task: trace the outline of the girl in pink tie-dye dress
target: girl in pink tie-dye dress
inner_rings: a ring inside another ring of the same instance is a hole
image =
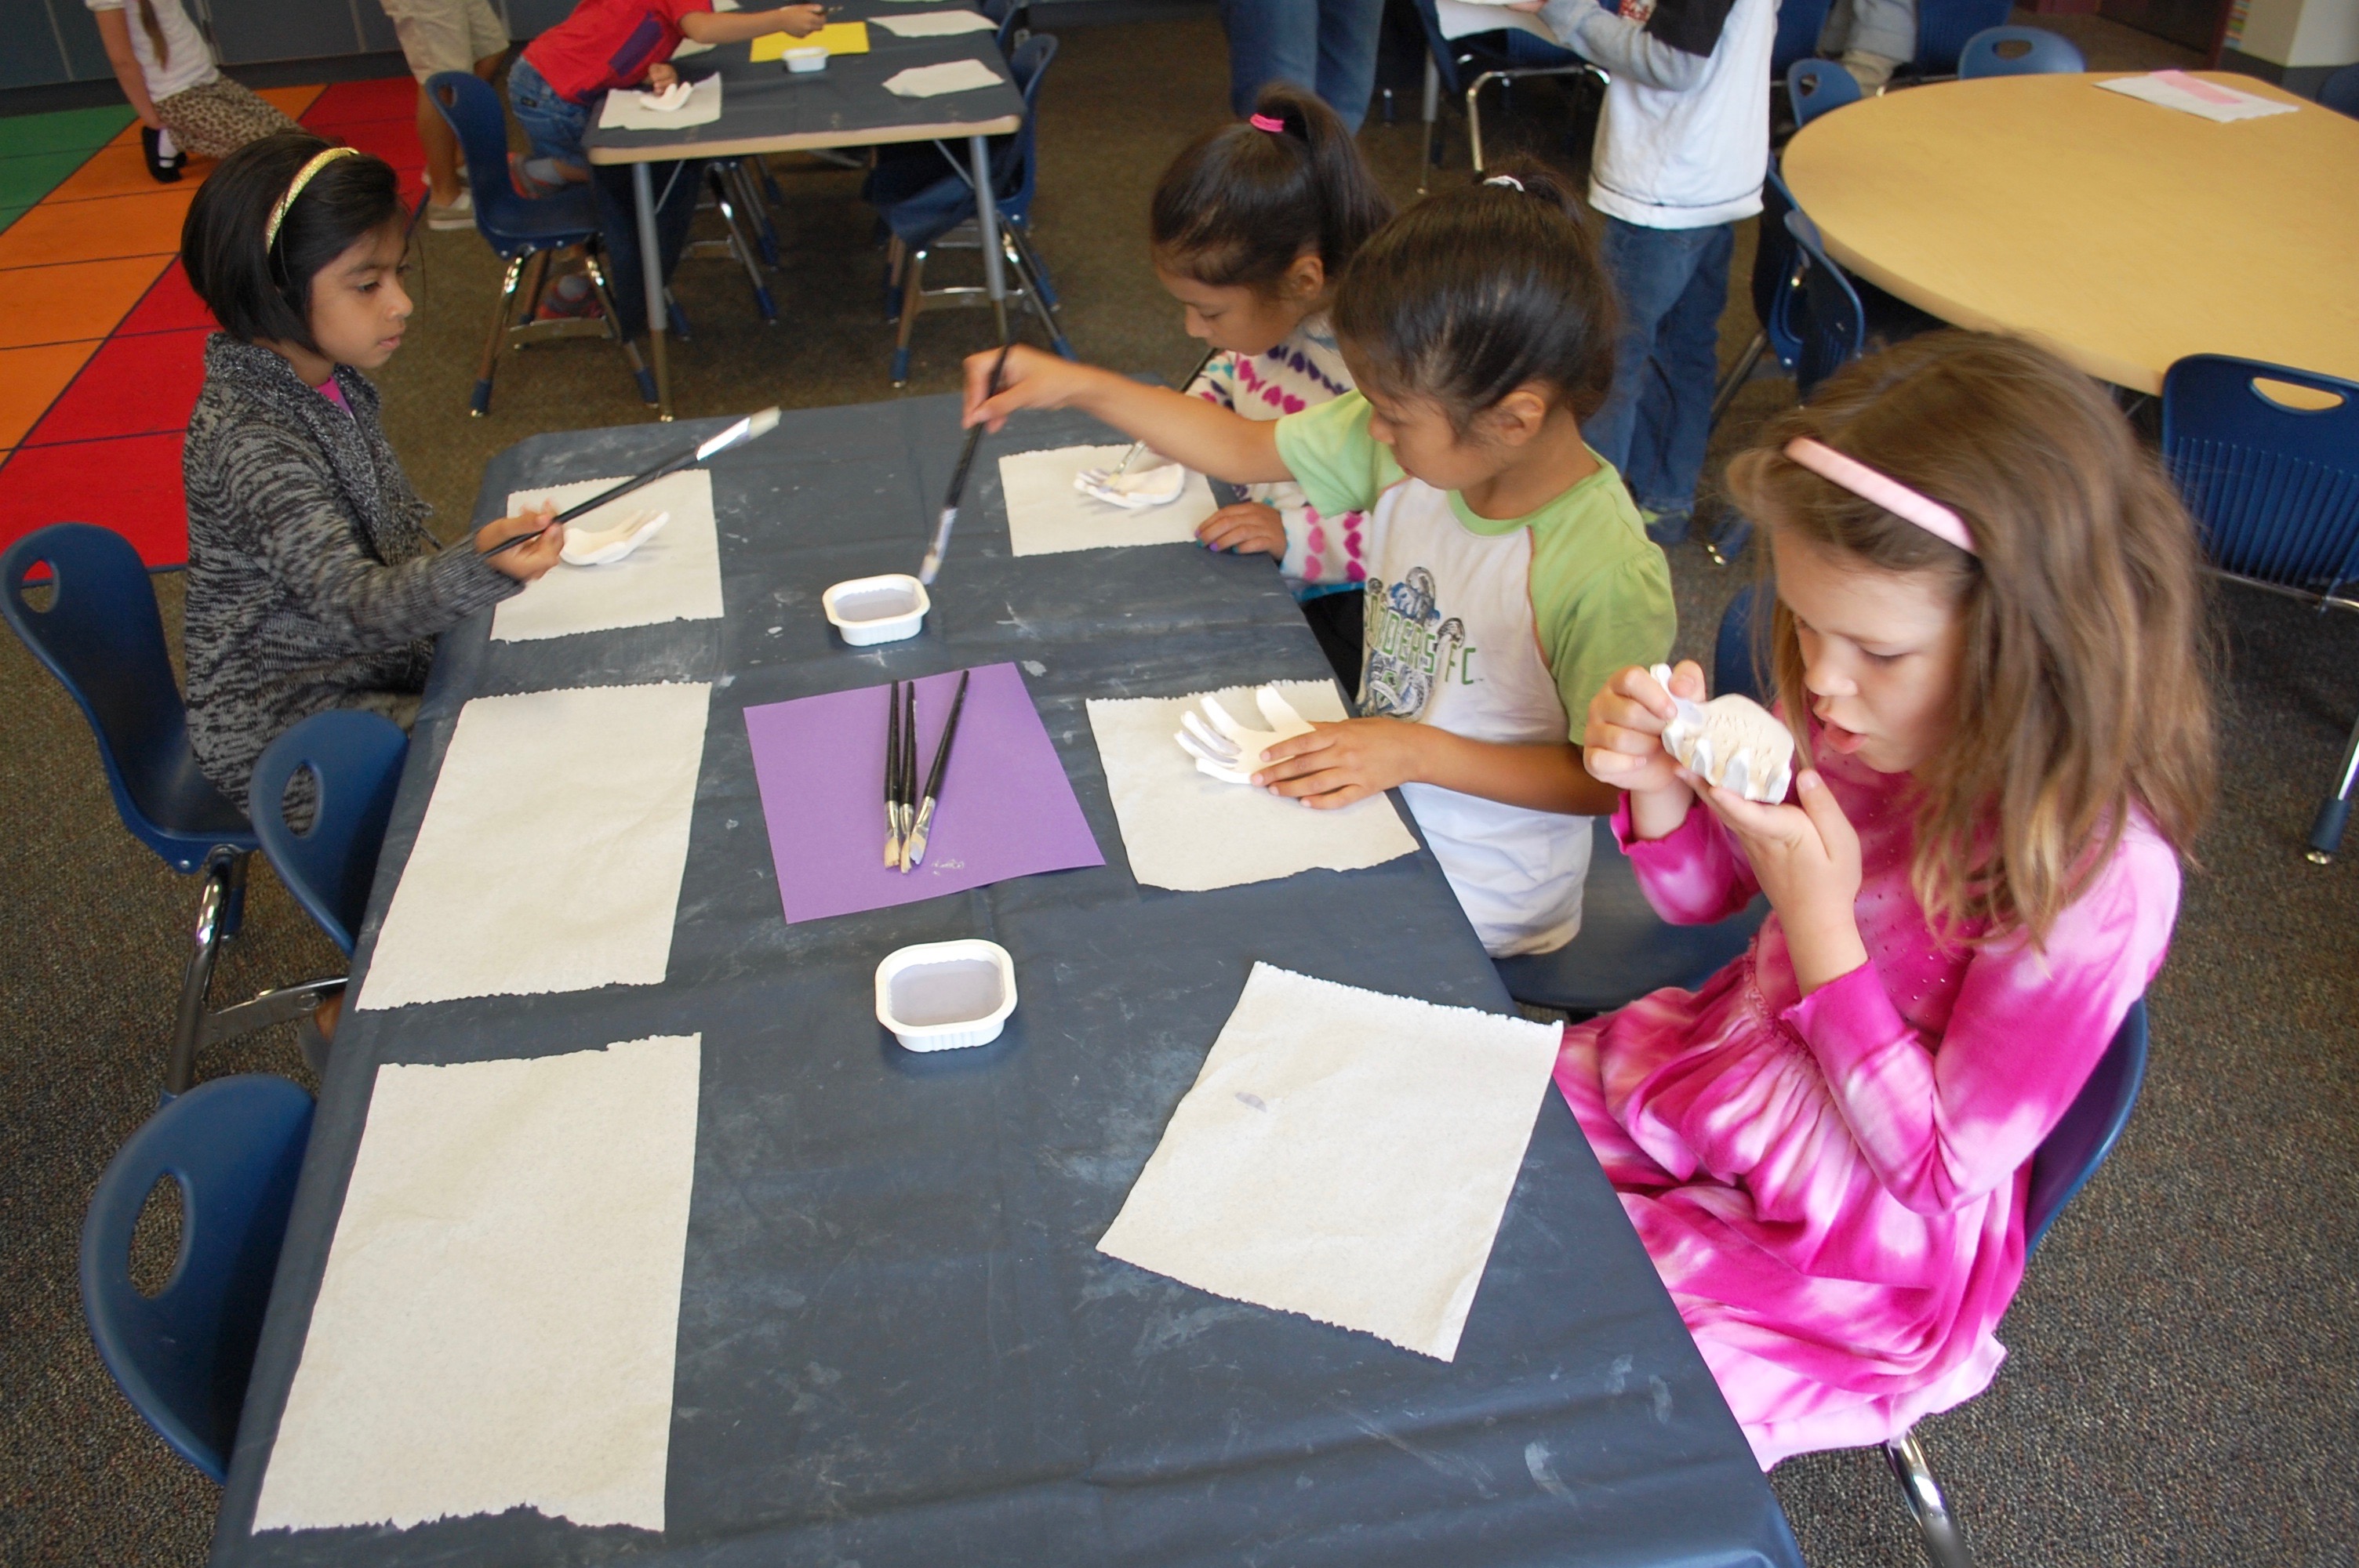
[[[2180,862],[2210,801],[2212,751],[2192,527],[2170,488],[2104,393],[2042,351],[2002,338],[1941,332],[1854,365],[1731,465],[1731,489],[1765,532],[1778,595],[1767,646],[1782,711],[1801,747],[1791,804],[1759,805],[1682,770],[1660,746],[1672,697],[1703,697],[1701,670],[1682,664],[1667,692],[1644,669],[1624,669],[1593,702],[1583,740],[1590,771],[1627,792],[1614,825],[1651,903],[1672,922],[1715,921],[1766,891],[1774,909],[1748,952],[1693,994],[1669,989],[1566,1031],[1556,1078],[1765,1467],[1795,1452],[1879,1443],[1986,1387],[2005,1353],[1994,1332],[2022,1276],[2028,1165],[2163,960],[2180,898]]]

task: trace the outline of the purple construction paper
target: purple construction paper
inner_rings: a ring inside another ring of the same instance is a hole
[[[884,784],[889,684],[749,708],[744,713],[787,921],[796,923],[906,903],[1042,872],[1105,863],[1016,665],[1004,663],[975,667],[930,827],[925,861],[906,874],[885,866]],[[927,781],[955,694],[960,671],[919,680],[919,791]]]

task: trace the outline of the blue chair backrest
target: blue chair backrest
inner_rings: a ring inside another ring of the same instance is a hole
[[[1785,80],[1798,126],[1806,125],[1820,114],[1858,101],[1862,96],[1857,80],[1838,62],[1814,58],[1803,58],[1790,63]]]
[[[2230,356],[2199,355],[2177,361],[2166,374],[2162,401],[2162,455],[2199,526],[2212,563],[2226,571],[2299,590],[2331,592],[2359,575],[2359,383]],[[2339,400],[2330,407],[2299,408],[2277,402],[2254,384],[2271,380]]]
[[[118,534],[88,524],[60,524],[36,530],[0,552],[0,612],[31,652],[66,687],[92,730],[118,813],[129,831],[179,871],[195,871],[216,845],[251,850],[255,841],[242,812],[201,775],[188,738],[186,712],[170,665],[152,586],[136,549]],[[27,576],[46,564],[51,597],[48,610],[35,610],[27,595]]]
[[[1913,64],[1919,75],[1947,76],[1958,73],[1962,55],[1969,40],[1983,31],[2007,24],[2013,11],[2012,0],[1918,0],[1918,33]]]
[[[1032,34],[1017,45],[1009,58],[1010,74],[1025,103],[1024,124],[994,157],[994,183],[1003,207],[1019,219],[1027,213],[1037,182],[1036,136],[1038,99],[1049,67],[1057,53],[1059,40],[1051,34]]]
[[[1785,79],[1794,61],[1814,56],[1831,5],[1831,0],[1780,0],[1770,67],[1773,81]]]
[[[1748,584],[1739,589],[1725,609],[1716,634],[1712,677],[1713,695],[1734,693],[1766,704],[1765,683],[1756,664],[1755,611],[1761,591],[1759,584]]]
[[[1798,342],[1795,373],[1799,397],[1805,402],[1821,381],[1858,356],[1864,346],[1866,330],[1864,306],[1848,278],[1826,254],[1815,226],[1799,210],[1788,213],[1785,222],[1803,259],[1800,292],[1789,304],[1788,318]]]
[[[1455,53],[1451,42],[1442,33],[1435,0],[1415,0],[1415,5],[1430,58],[1435,66],[1441,89],[1453,95],[1462,91],[1457,70]]]
[[[312,1118],[312,1098],[289,1080],[267,1075],[243,1075],[206,1082],[169,1101],[133,1134],[103,1173],[88,1212],[81,1241],[81,1288],[88,1323],[102,1360],[139,1414],[179,1453],[216,1481],[223,1480]],[[153,1187],[165,1175],[176,1179],[181,1195],[181,1237],[178,1260],[161,1292],[142,1295],[128,1271],[133,1229]]]
[[[2082,52],[2070,39],[2042,28],[2009,25],[1991,27],[1973,35],[1961,53],[1956,72],[1962,79],[2019,74],[2082,72],[2087,68]]]
[[[282,733],[266,749],[252,773],[248,811],[269,863],[298,900],[349,957],[353,950],[407,753],[408,737],[395,723],[373,713],[341,708],[311,716]],[[289,782],[307,770],[315,780],[310,825],[299,833],[288,824],[284,808]]]
[[[1784,221],[1796,205],[1777,167],[1768,168],[1762,192],[1763,209],[1759,222],[1751,289],[1756,319],[1778,363],[1790,372],[1800,349],[1790,319],[1792,297],[1800,289],[1795,265],[1799,253]]]
[[[566,242],[552,230],[576,227],[585,236],[598,228],[592,193],[587,186],[578,186],[538,200],[526,198],[516,189],[509,172],[507,124],[497,92],[488,84],[466,71],[444,71],[428,79],[428,95],[458,140],[468,170],[478,232],[504,256]]]
[[[2359,117],[2359,62],[2341,68],[2332,74],[2320,87],[2317,101],[2323,105],[2349,116]]]
[[[2141,1087],[2148,1054],[2147,1017],[2143,998],[2133,1002],[2106,1051],[2069,1108],[2034,1154],[2026,1218],[2026,1257],[2036,1249],[2067,1202],[2082,1189],[2115,1146],[2129,1118]]]

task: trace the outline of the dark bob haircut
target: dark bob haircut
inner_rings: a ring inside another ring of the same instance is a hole
[[[224,331],[242,341],[279,341],[318,352],[309,321],[310,296],[314,276],[352,245],[399,221],[403,212],[396,173],[384,160],[364,153],[336,158],[319,169],[287,212],[276,239],[265,247],[270,212],[307,162],[333,144],[304,132],[288,130],[251,143],[224,159],[198,189],[184,222],[179,255],[190,281]]]
[[[1284,127],[1274,133],[1240,121],[1198,137],[1175,159],[1157,186],[1150,208],[1150,236],[1156,261],[1169,270],[1213,287],[1246,287],[1268,294],[1299,256],[1311,252],[1321,256],[1331,287],[1368,237],[1392,216],[1393,209],[1338,115],[1312,92],[1276,81],[1261,90],[1256,115]]]
[[[1619,308],[1592,233],[1560,178],[1538,164],[1516,162],[1488,181],[1430,198],[1395,219],[1368,242],[1344,276],[1332,315],[1336,334],[1367,363],[1378,390],[1434,402],[1460,433],[1518,386],[1535,381],[1553,387],[1580,421],[1593,416],[1612,386]]]

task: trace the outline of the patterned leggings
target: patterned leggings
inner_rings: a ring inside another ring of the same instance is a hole
[[[250,143],[278,132],[299,128],[292,119],[246,88],[224,76],[158,101],[155,107],[177,144],[190,154],[219,159]]]

